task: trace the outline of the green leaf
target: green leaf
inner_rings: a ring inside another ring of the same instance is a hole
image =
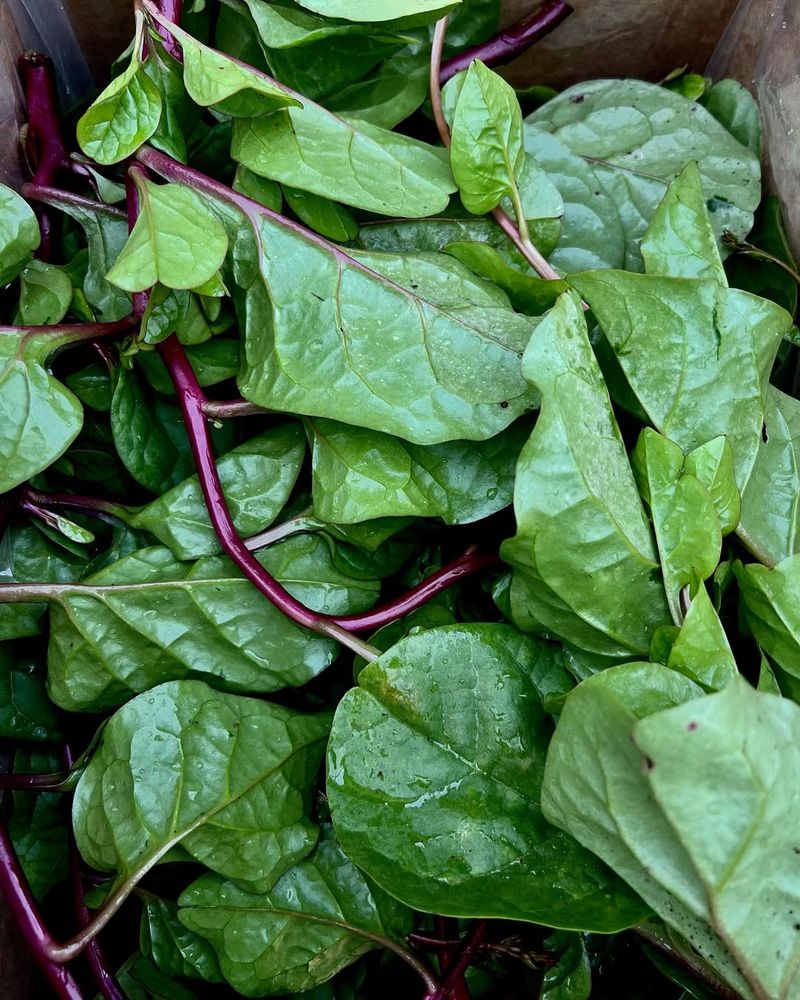
[[[84,405],[100,412],[108,412],[111,405],[112,392],[111,377],[106,366],[99,363],[89,365],[75,372],[65,374],[64,382],[73,392]]]
[[[66,880],[69,870],[68,799],[61,793],[37,793],[26,790],[13,793],[13,807],[8,824],[8,831],[24,873],[36,900],[41,902],[50,890]],[[15,759],[15,770],[22,773],[43,773],[55,771],[59,766],[58,758],[50,754],[17,752]]]
[[[569,695],[548,752],[542,790],[542,809],[547,817],[608,863],[663,919],[691,942],[692,946],[742,994],[750,996],[726,949],[706,920],[709,896],[682,844],[658,807],[648,780],[658,765],[637,748],[637,721],[645,717],[668,718],[671,709],[688,701],[689,721],[698,721],[707,707],[728,693],[700,698],[701,690],[681,674],[657,664],[634,663],[608,669],[586,680]],[[721,845],[731,845],[726,829],[734,813],[748,822],[756,814],[739,810],[736,782],[722,781],[729,810],[708,809],[697,793],[686,799],[687,808],[698,808],[697,821]],[[719,757],[712,761],[686,743],[695,733],[685,721],[674,736],[675,746],[683,758],[684,783],[688,767],[699,773],[693,789],[705,784],[707,774],[715,771]],[[740,728],[728,730],[731,740],[741,740]],[[732,744],[724,758],[730,760],[736,755]]]
[[[445,100],[449,91],[457,87],[451,125],[450,163],[464,206],[474,214],[485,214],[498,206],[503,198],[510,195],[519,198],[517,183],[525,161],[522,130],[522,116],[514,89],[477,58],[470,65],[465,75],[449,82],[445,89]]]
[[[328,798],[337,835],[347,855],[384,889],[414,908],[448,915],[521,919],[555,926],[618,930],[642,916],[639,905],[577,846],[545,823],[539,810],[538,790],[550,729],[530,677],[539,652],[536,642],[507,625],[477,624],[434,628],[402,640],[359,673],[359,687],[345,695],[336,712],[328,750]]]
[[[178,41],[183,52],[184,82],[187,92],[196,103],[204,107],[214,107],[216,111],[235,117],[265,115],[290,106],[302,107],[303,102],[294,94],[256,69],[200,42],[177,25],[167,21],[169,31]]]
[[[704,192],[712,213],[712,226],[718,238],[727,230],[742,238],[752,226],[753,214],[761,197],[759,157],[740,143],[702,106],[660,86],[634,80],[599,80],[572,86],[526,118],[526,148],[535,153],[529,144],[539,132],[551,133],[572,152],[590,164],[602,188],[616,205],[622,223],[625,237],[625,268],[639,270],[641,266],[639,243],[670,181],[691,161],[697,162]]]
[[[372,949],[401,941],[413,925],[411,912],[370,882],[353,864],[339,846],[329,827],[325,827],[314,853],[288,870],[267,894],[255,894],[217,876],[203,875],[185,890],[180,897],[179,919],[187,928],[211,942],[218,955],[222,972],[236,991],[247,996],[267,996],[304,991],[322,983]]]
[[[764,415],[764,426],[751,476],[742,496],[741,507],[741,533],[744,540],[763,560],[776,564],[798,551],[798,529],[800,497],[800,402],[770,385],[767,394]]]
[[[800,733],[800,709],[790,701],[756,692],[740,679],[723,692],[640,721],[633,733],[639,752],[653,762],[647,776],[653,796],[703,886],[707,900],[702,915],[721,938],[754,995],[766,997],[792,996],[798,988],[798,940],[795,909],[799,896],[791,860],[797,850],[797,804],[789,790],[800,763],[796,742]],[[688,760],[701,760],[690,799],[685,794],[685,770]],[[755,873],[767,870],[774,873],[764,884]]]
[[[326,238],[339,242],[353,241],[358,235],[360,227],[350,212],[335,202],[306,191],[284,186],[283,193],[290,208],[304,224]]]
[[[692,162],[686,166],[670,184],[665,195],[657,207],[642,240],[641,251],[647,273],[677,277],[714,279],[726,288],[727,280],[710,220],[702,187],[700,174],[696,163]]]
[[[675,623],[681,625],[684,617],[681,605],[681,592],[684,587],[694,587],[712,575],[720,560],[722,538],[719,520],[708,490],[697,478],[684,472],[684,455],[679,447],[652,429],[644,428],[632,454],[632,464],[640,493],[649,506],[656,537],[667,599]]]
[[[340,524],[357,522],[384,516],[408,516],[441,517],[448,524],[467,523],[487,517],[511,502],[516,461],[528,430],[527,424],[518,424],[501,435],[484,442],[454,441],[428,447],[414,445],[388,435],[331,421],[317,419],[308,422],[313,439],[312,462],[312,491],[315,515],[322,520]]]
[[[243,0],[264,45],[271,49],[288,49],[305,46],[329,39],[339,39],[349,36],[372,36],[394,41],[395,37],[383,26],[368,23],[348,22],[326,20],[293,6],[259,0]]]
[[[622,267],[625,261],[625,236],[617,205],[604,189],[590,162],[571,151],[569,147],[547,132],[532,132],[526,128],[524,134],[525,149],[548,175],[563,199],[564,210],[560,237],[550,257],[550,263],[559,271],[566,274],[599,267]]]
[[[40,235],[39,224],[33,211],[24,199],[8,186],[0,184],[0,287],[8,284],[18,275],[40,243]]]
[[[187,346],[185,352],[195,372],[201,387],[208,387],[235,377],[240,367],[240,350],[238,341],[216,338],[199,344]],[[152,352],[140,352],[136,357],[137,363],[144,373],[151,386],[159,393],[174,395],[175,391],[172,381],[163,363],[158,355]]]
[[[103,164],[113,164],[127,158],[152,136],[159,124],[162,113],[162,94],[141,63],[143,24],[141,15],[137,15],[135,36],[132,48],[132,57],[128,67],[107,86],[77,123],[77,138],[83,152],[94,161]]]
[[[692,600],[679,633],[672,646],[667,659],[667,665],[683,674],[707,690],[719,690],[727,686],[738,674],[736,663],[725,632],[712,604],[705,587],[701,586]]]
[[[190,475],[193,465],[191,454],[187,446],[185,427],[179,409],[174,404],[147,394],[135,371],[121,368],[117,372],[110,413],[114,445],[121,460],[134,479],[153,493],[161,493],[179,483]]]
[[[155,184],[137,174],[136,183],[141,205],[141,212],[126,244],[108,275],[109,280],[123,289],[133,292],[146,290],[158,282],[171,288],[187,289],[199,286],[214,276],[224,261],[228,246],[228,238],[224,227],[207,207],[203,199],[194,190],[179,184]]]
[[[126,703],[104,726],[99,743],[79,781],[73,801],[73,827],[78,848],[86,863],[100,871],[116,873],[115,888],[128,892],[143,875],[180,845],[181,853],[219,873],[266,891],[282,873],[310,852],[318,832],[307,816],[311,784],[323,753],[329,720],[324,716],[301,715],[265,701],[216,692],[200,681],[178,681],[164,684]]]
[[[800,621],[798,601],[800,597],[800,555],[792,555],[771,569],[755,563],[746,564],[736,563],[734,569],[739,586],[741,602],[740,607],[744,622],[762,649],[785,671],[795,677],[800,677]]]
[[[543,977],[538,1000],[589,1000],[591,992],[592,980],[591,966],[582,935],[557,932],[546,939],[544,944],[549,952],[556,951],[562,952],[556,964],[547,968]]]
[[[341,118],[307,100],[301,108],[291,108],[278,114],[248,119],[237,119],[234,126],[231,154],[235,160],[256,173],[332,200],[380,214],[411,218],[429,216],[445,209],[454,187],[445,151],[415,139],[377,127],[366,122]]]
[[[0,583],[26,583],[33,582],[62,583],[73,582],[79,579],[85,569],[87,558],[83,550],[79,555],[55,543],[36,526],[19,526],[11,524],[0,537]],[[44,604],[24,604],[0,604],[0,640],[33,636],[39,633],[39,620],[47,609]]]
[[[48,665],[50,698],[71,711],[87,711],[120,704],[127,698],[166,680],[197,676],[222,689],[263,693],[305,684],[324,670],[339,652],[335,642],[297,626],[258,593],[226,557],[207,557],[193,564],[179,563],[166,548],[154,547],[139,550],[85,579],[80,586],[62,588],[52,612]],[[366,610],[375,602],[379,584],[375,579],[355,579],[337,571],[326,539],[316,535],[297,535],[260,552],[257,558],[296,598],[315,610],[339,616]]]
[[[367,22],[412,18],[416,19],[424,14],[423,23],[436,20],[455,7],[461,0],[393,0],[382,0],[378,7],[370,0],[298,0],[301,6],[324,16],[341,18],[345,20]]]
[[[726,535],[735,530],[739,524],[741,501],[736,483],[733,460],[733,453],[727,438],[721,436],[711,440],[688,453],[685,458],[684,471],[699,480],[708,490],[719,520],[722,534]]]
[[[517,625],[563,637],[581,649],[613,657],[647,653],[653,629],[665,622],[669,613],[657,573],[656,553],[603,379],[589,344],[583,312],[574,295],[563,295],[537,328],[523,359],[523,372],[542,391],[542,412],[518,462],[514,501],[518,534],[502,544],[501,556],[515,568],[511,588],[511,607]]]
[[[26,325],[54,325],[60,323],[66,315],[71,305],[73,293],[72,283],[68,275],[58,267],[33,259],[20,272],[19,322]]]
[[[140,333],[141,341],[148,344],[157,344],[165,339],[185,322],[188,313],[190,297],[188,291],[170,289],[162,285],[155,285],[151,290],[141,324]]]
[[[639,402],[656,428],[687,452],[723,434],[731,444],[739,490],[748,482],[758,450],[769,374],[780,341],[792,324],[791,317],[775,304],[708,279],[678,279],[614,271],[600,271],[573,276],[571,283],[590,305]]]
[[[145,956],[150,957],[163,973],[178,978],[201,978],[209,982],[222,982],[223,978],[214,949],[204,938],[194,933],[179,921],[177,904],[139,889],[138,893],[143,903],[143,909],[140,940],[140,949]]]
[[[486,243],[474,242],[453,242],[443,249],[460,261],[481,277],[499,286],[508,296],[513,308],[528,315],[539,316],[554,305],[559,295],[568,290],[568,285],[563,281],[542,279],[532,274],[525,274],[506,262],[496,249]]]
[[[87,300],[96,311],[98,320],[105,322],[115,321],[127,315],[131,308],[130,298],[126,293],[109,282],[106,276],[128,240],[128,225],[124,213],[103,204],[75,198],[49,199],[45,196],[42,201],[61,210],[77,221],[83,230],[88,244],[88,269],[82,286]]]
[[[456,261],[444,255],[399,258],[388,254],[362,254],[336,247],[313,235],[300,233],[291,223],[248,207],[245,227],[238,212],[229,216],[238,317],[245,341],[245,361],[238,381],[243,397],[268,408],[336,419],[346,413],[349,421],[426,445],[464,438],[480,440],[496,435],[535,402],[519,371],[519,359],[533,329],[531,321],[513,312],[501,291],[476,278]]]
[[[706,93],[702,102],[708,112],[712,115],[741,143],[746,146],[757,156],[761,156],[761,129],[758,105],[749,91],[735,79],[723,79],[712,86]]]
[[[124,963],[117,975],[118,982],[128,1000],[197,1000],[197,995],[181,983],[163,973],[152,961],[137,953]]]
[[[253,535],[271,525],[287,501],[299,473],[305,454],[305,442],[301,427],[294,423],[285,423],[253,438],[229,452],[217,461],[217,468],[228,505],[238,532],[244,537]],[[219,541],[211,525],[197,475],[193,475],[136,513],[130,522],[132,527],[147,530],[169,548],[178,559],[185,560],[218,553],[220,549]]]
[[[385,129],[392,129],[407,118],[423,104],[428,92],[429,61],[423,52],[408,53],[404,51],[384,61],[373,76],[353,83],[326,96],[323,101],[326,107],[340,116],[354,118]]]
[[[359,243],[365,250],[399,254],[442,251],[448,244],[461,241],[486,243],[497,250],[506,262],[514,265],[523,273],[530,272],[527,263],[510,244],[508,239],[493,219],[470,216],[461,212],[458,216],[442,216],[421,220],[371,221],[362,225],[359,236]],[[533,240],[539,245],[536,235]]]
[[[21,328],[0,326],[0,409],[3,415],[3,425],[0,437],[0,494],[6,492],[44,470],[59,458],[77,436],[83,424],[83,410],[77,398],[50,374],[46,366],[47,360],[56,349],[75,339],[74,333],[45,330],[39,333]]]
[[[0,648],[0,737],[7,740],[40,742],[57,740],[60,735],[59,721],[53,706],[47,697],[43,672],[34,658],[21,652],[9,643],[1,643]]]
[[[233,189],[244,194],[275,212],[281,212],[283,201],[282,189],[277,183],[253,173],[240,164],[237,168],[233,183]]]

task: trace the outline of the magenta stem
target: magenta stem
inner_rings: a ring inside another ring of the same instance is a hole
[[[486,921],[482,920],[477,922],[473,931],[464,944],[458,957],[452,967],[448,969],[446,977],[442,984],[426,996],[424,1000],[449,1000],[462,997],[469,998],[469,991],[464,980],[464,975],[482,946],[487,926]],[[463,983],[463,990],[459,995],[459,991]]]
[[[442,63],[440,77],[442,84],[460,72],[467,69],[475,59],[479,59],[489,66],[499,65],[511,61],[550,33],[573,12],[572,6],[562,0],[548,0],[542,6],[485,42],[461,53]]]
[[[374,631],[399,619],[418,609],[439,593],[470,576],[482,571],[495,568],[501,564],[498,555],[479,554],[470,549],[464,554],[424,580],[405,594],[398,598],[379,607],[357,615],[333,618],[335,623],[352,632]]]
[[[155,5],[163,16],[174,24],[179,25],[182,16],[183,0],[154,0]],[[159,24],[157,30],[163,41],[165,50],[175,59],[180,62],[182,61],[182,50],[174,37],[165,26]]]
[[[65,338],[64,346],[74,343],[93,340],[129,332],[139,321],[131,315],[120,320],[103,323],[66,323],[49,326],[0,326],[0,336],[23,333],[27,336],[43,335],[49,337]]]
[[[98,939],[94,938],[87,945],[85,954],[96,984],[104,1000],[127,1000],[126,994],[122,990],[110,969]],[[90,914],[84,900],[85,889],[81,869],[81,859],[73,838],[70,847],[70,864],[75,912],[81,929],[90,923]],[[62,751],[62,757],[65,767],[70,770],[74,765],[74,756],[69,745],[65,744]]]
[[[70,774],[63,772],[30,774],[9,772],[0,774],[0,790],[61,792],[68,790],[63,787]]]
[[[40,185],[51,185],[68,163],[68,155],[62,136],[61,123],[52,62],[46,55],[35,53],[24,53],[19,60],[19,68],[27,105],[29,131],[27,148],[35,157],[36,166],[33,182]],[[40,208],[38,213],[41,235],[41,241],[37,253],[40,259],[47,261],[52,257],[52,218],[47,208]]]
[[[127,215],[129,231],[132,231],[138,218],[140,210],[140,204],[139,193],[134,181],[134,168],[140,177],[146,178],[147,174],[146,167],[136,167],[129,170],[125,177],[125,186],[127,198]],[[149,296],[149,292],[133,292],[132,297],[133,314],[141,318],[146,310]]]
[[[66,966],[54,962],[47,958],[47,949],[53,945],[53,941],[42,920],[30,889],[17,857],[5,823],[0,819],[0,890],[13,917],[49,985],[60,1000],[84,1000],[82,992]]]
[[[125,218],[125,213],[119,208],[91,198],[58,188],[31,181],[22,185],[21,192],[27,199],[45,203],[56,206],[61,205],[71,205],[92,212],[96,212],[119,218]]]
[[[28,486],[23,490],[20,505],[24,509],[24,505],[30,503],[38,507],[46,509],[53,508],[75,510],[95,516],[105,520],[111,519],[124,521],[125,510],[122,506],[106,500],[84,495],[64,493],[54,493],[39,491]]]

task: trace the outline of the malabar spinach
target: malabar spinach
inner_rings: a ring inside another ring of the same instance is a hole
[[[498,0],[141,0],[134,5],[134,39],[109,85],[77,120],[77,144],[64,138],[51,68],[42,56],[23,59],[30,184],[0,188],[0,739],[0,888],[57,997],[85,996],[68,963],[86,949],[103,1000],[253,997],[585,1000],[594,995],[800,999],[798,836],[800,637],[798,273],[774,197],[760,203],[759,108],[740,83],[676,71],[663,84],[611,80],[518,93],[492,68],[555,28],[570,9],[553,0],[498,33]],[[75,899],[77,934],[58,942],[49,927],[67,928]],[[111,922],[110,959],[96,936]]]

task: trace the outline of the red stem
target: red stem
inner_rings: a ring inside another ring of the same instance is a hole
[[[62,786],[69,775],[65,772],[43,773],[34,774],[9,772],[0,774],[0,790],[39,791],[60,792],[65,790]]]
[[[132,231],[139,216],[140,206],[139,194],[135,184],[133,170],[126,172],[125,181],[128,227]],[[149,292],[136,292],[132,294],[133,314],[141,318],[146,310],[149,296]],[[147,177],[147,167],[136,167],[140,177]]]
[[[444,982],[435,990],[427,995],[425,1000],[457,1000],[461,997],[469,998],[469,991],[464,982],[464,975],[482,946],[486,931],[486,921],[480,920],[476,925],[470,937],[466,940],[456,961],[448,971]],[[458,993],[461,983],[463,983],[465,992]]]
[[[499,556],[488,554],[479,554],[470,548],[464,554],[424,580],[401,597],[364,613],[331,619],[337,624],[353,632],[374,631],[403,617],[427,603],[434,596],[456,583],[471,575],[500,565]]]
[[[182,14],[183,0],[154,0],[155,4],[163,16],[174,24],[179,24]],[[182,63],[182,52],[179,44],[167,28],[159,24],[157,30],[163,41],[164,47],[169,54],[178,61]]]
[[[488,67],[509,62],[550,33],[573,12],[572,6],[562,0],[548,0],[542,6],[485,42],[461,53],[442,63],[440,76],[442,84],[460,72],[467,69],[472,61],[480,58]]]
[[[127,1000],[126,994],[122,990],[108,966],[107,961],[98,940],[94,938],[88,944],[85,952],[87,960],[101,995],[106,1000]],[[90,913],[84,902],[85,891],[81,869],[81,859],[73,838],[70,847],[70,863],[74,905],[80,928],[86,927],[90,921]],[[74,757],[70,745],[64,745],[62,756],[66,769],[71,769],[74,764]]]
[[[82,992],[66,966],[50,961],[46,955],[47,949],[52,946],[53,941],[42,920],[36,904],[18,860],[4,821],[0,820],[0,890],[13,917],[49,985],[60,1000],[84,1000]]]
[[[46,55],[35,53],[24,53],[19,60],[19,68],[27,103],[29,132],[26,149],[35,157],[36,168],[33,178],[35,184],[48,186],[54,183],[60,172],[68,166],[68,156],[61,130],[61,119],[56,92],[52,62]],[[47,208],[39,208],[38,215],[41,233],[41,241],[37,253],[40,259],[47,261],[52,257],[52,218]]]
[[[41,492],[29,486],[22,491],[20,506],[24,509],[26,504],[30,503],[38,507],[76,510],[93,515],[105,520],[125,520],[121,516],[123,509],[120,505],[103,499],[77,494]]]

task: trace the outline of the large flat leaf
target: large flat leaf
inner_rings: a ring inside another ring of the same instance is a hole
[[[267,692],[304,684],[327,667],[338,651],[335,643],[294,624],[260,595],[250,582],[241,577],[227,558],[210,556],[193,564],[179,563],[166,548],[150,548],[137,551],[88,578],[81,586],[63,588],[51,613],[51,641],[49,655],[49,692],[54,702],[76,712],[117,705],[132,695],[173,678],[200,677],[221,688],[236,691]],[[378,585],[376,580],[354,580],[335,569],[329,547],[322,537],[309,535],[290,538],[258,555],[260,562],[297,598],[313,609],[339,615],[365,610],[376,600]]]
[[[572,86],[542,106],[526,119],[526,132],[534,143],[536,133],[551,133],[567,148],[590,164],[602,188],[616,205],[625,233],[625,268],[641,270],[640,240],[670,181],[691,161],[697,161],[704,194],[711,204],[713,229],[718,238],[726,229],[743,238],[752,226],[753,214],[760,199],[760,169],[758,156],[738,141],[703,107],[663,87],[635,80],[599,80]]]
[[[557,926],[611,931],[625,926],[642,915],[639,904],[570,840],[561,836],[542,819],[537,798],[550,727],[530,676],[540,655],[537,643],[504,624],[449,625],[407,637],[362,670],[356,687],[338,705],[328,750],[328,795],[337,835],[347,855],[384,889],[416,909],[450,915],[520,919]]]
[[[262,207],[239,202],[249,224],[243,227],[239,212],[228,212],[239,319],[245,338],[245,360],[238,382],[244,397],[266,407],[337,419],[397,435],[422,445],[457,439],[481,440],[496,435],[536,401],[520,372],[519,359],[534,327],[530,320],[511,311],[505,295],[447,256],[400,257],[349,252],[307,232]]]
[[[180,896],[179,920],[188,928],[213,944],[224,975],[237,992],[251,997],[272,996],[309,990],[327,980],[368,951],[394,939],[399,942],[412,926],[412,913],[373,884],[349,861],[327,826],[314,852],[285,873],[268,894],[255,894],[217,876],[205,875],[190,885]]]
[[[792,317],[776,304],[738,290],[721,287],[715,280],[648,276],[618,271],[600,271],[573,276],[570,281],[590,305],[634,393],[655,427],[687,452],[719,436],[726,436],[733,451],[737,482],[741,490],[748,481],[758,450],[769,375],[779,342],[792,325]]]
[[[130,701],[105,724],[99,743],[79,781],[73,801],[73,825],[78,848],[87,863],[100,871],[117,873],[115,884],[129,891],[144,874],[179,846],[186,856],[219,873],[264,890],[313,847],[318,832],[307,816],[311,785],[323,752],[329,722],[325,716],[301,715],[265,701],[220,693],[197,681],[175,681]]]
[[[387,21],[396,19],[417,18],[422,16],[424,21],[436,20],[458,4],[461,0],[394,0],[383,0],[378,6],[371,0],[299,0],[301,6],[327,17],[333,17],[356,21]]]
[[[342,118],[311,102],[305,101],[302,109],[294,108],[269,116],[235,121],[231,152],[234,159],[256,173],[337,201],[376,213],[411,218],[429,216],[445,209],[455,187],[444,151],[422,142],[359,120]]]
[[[238,532],[246,537],[266,528],[273,522],[286,502],[297,478],[305,453],[305,442],[300,425],[286,423],[251,439],[220,458],[217,466],[224,492]],[[220,552],[219,542],[211,525],[198,478],[194,475],[136,513],[130,526],[147,530],[171,549],[178,559],[191,559]]]
[[[609,397],[588,339],[584,314],[573,295],[564,295],[538,326],[523,360],[524,374],[542,391],[542,412],[518,462],[514,501],[518,534],[502,544],[501,556],[514,567],[510,601],[514,619],[523,628],[550,632],[587,651],[615,656],[647,653],[652,632],[669,614],[658,576],[656,553]]]
[[[636,746],[638,719],[669,717],[669,710],[688,702],[684,723],[674,730],[675,751],[683,758],[684,792],[687,809],[698,809],[695,821],[721,845],[732,846],[727,830],[736,813],[736,828],[756,815],[738,807],[739,781],[751,781],[754,773],[746,770],[738,777],[720,775],[716,767],[722,759],[710,760],[690,744],[709,706],[727,694],[698,698],[702,690],[675,671],[656,664],[636,663],[608,669],[583,682],[568,697],[548,752],[542,791],[543,814],[604,860],[633,887],[661,918],[690,941],[693,948],[741,994],[752,997],[731,955],[710,924],[710,896],[684,844],[658,806],[649,779],[660,765]],[[685,794],[686,772],[694,773],[693,789],[704,787],[713,773],[727,802],[727,811],[707,808],[707,797]],[[736,744],[744,745],[744,731],[737,726],[727,729],[730,744],[726,757],[736,768]]]
[[[468,523],[488,516],[511,502],[516,461],[527,434],[527,425],[516,425],[497,437],[484,442],[454,441],[428,447],[413,445],[392,436],[331,421],[317,419],[309,422],[313,443],[312,460],[312,491],[315,515],[323,520],[338,523],[353,523],[384,516],[410,516],[441,517],[447,524]]]
[[[40,243],[39,225],[32,209],[12,188],[0,184],[0,287],[6,285],[17,276]]]
[[[6,492],[47,468],[62,454],[77,436],[83,424],[83,410],[77,398],[48,372],[46,365],[47,358],[59,347],[71,341],[70,333],[53,330],[37,333],[32,329],[0,327],[0,486],[0,493]]]
[[[740,530],[743,538],[762,558],[776,564],[798,551],[798,522],[800,515],[800,402],[770,385],[766,397],[764,415],[764,427],[750,478],[742,496]]]

